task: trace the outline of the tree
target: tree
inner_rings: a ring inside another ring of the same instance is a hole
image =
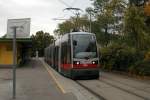
[[[92,27],[92,32],[96,33],[98,40],[99,38],[99,42],[102,46],[106,46],[114,39],[112,38],[116,36],[112,36],[114,32],[118,34],[121,34],[122,32],[122,25],[123,27],[122,23],[124,11],[126,7],[126,2],[125,4],[124,0],[93,0],[94,9],[93,10],[93,11],[96,21],[91,25],[95,27]]]
[[[74,24],[71,20],[67,20],[62,23],[58,24],[58,28],[54,31],[55,35],[62,35],[66,33],[69,33],[72,28],[73,30]]]
[[[124,30],[125,35],[128,40],[128,44],[129,43],[133,46],[137,48],[137,50],[141,49],[145,49],[146,48],[148,39],[146,39],[150,36],[146,33],[146,27],[147,27],[145,23],[145,20],[144,11],[142,7],[139,7],[132,5],[130,6],[129,6],[125,14]]]
[[[43,31],[39,31],[37,32],[36,33],[36,34],[31,36],[32,42],[33,48],[32,46],[33,55],[35,55],[35,52],[38,51],[39,52],[39,56],[43,56],[44,54],[44,49],[48,46],[49,46],[51,42],[52,44],[54,37],[53,36],[46,32],[44,33]]]
[[[89,23],[88,16],[86,15],[82,15],[84,16],[79,17],[77,21],[76,17],[71,17],[70,19],[63,22],[59,24],[58,23],[58,28],[54,31],[55,35],[62,35],[66,33],[69,33],[71,30],[79,28],[79,30],[81,30],[88,31],[89,29]],[[78,22],[78,27],[77,25]]]

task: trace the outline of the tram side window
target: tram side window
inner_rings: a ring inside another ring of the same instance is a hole
[[[54,55],[55,62],[54,60],[55,64],[55,67],[58,67],[58,47],[55,47],[55,55],[54,53],[55,57]]]
[[[62,49],[61,47],[61,62],[62,64],[66,64],[67,62],[67,42],[63,42],[61,45]]]
[[[69,46],[68,42],[64,42],[60,45],[62,45],[61,54],[61,63],[64,64],[68,64],[72,61],[70,59],[71,57],[71,50],[70,52],[71,47]]]
[[[67,51],[67,61],[69,65],[71,62],[71,46],[68,42]]]

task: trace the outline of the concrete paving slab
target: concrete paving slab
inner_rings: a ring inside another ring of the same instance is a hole
[[[56,84],[52,78],[48,73],[39,60],[34,60],[36,59],[32,60],[27,64],[17,69],[17,83],[16,92],[17,90],[16,96],[16,100],[76,100],[76,99],[72,93],[64,94],[60,91],[60,90],[56,85]],[[10,69],[0,69],[0,100],[12,100],[12,70]]]

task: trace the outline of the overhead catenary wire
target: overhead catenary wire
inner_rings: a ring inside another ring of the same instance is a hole
[[[68,7],[72,7],[71,6],[62,0],[58,0],[60,3]],[[67,15],[66,14],[62,17],[59,17],[56,19],[63,18]],[[55,19],[54,17],[53,19]]]
[[[62,0],[58,0],[58,1],[68,7],[72,7],[71,6]]]
[[[73,6],[77,0],[74,0],[71,4],[71,5],[68,4],[62,0],[58,0],[59,2],[66,6],[68,7],[66,8],[73,8],[74,10]],[[76,13],[75,13],[71,10],[72,13],[76,15]],[[81,9],[80,8],[80,10],[81,10]]]
[[[72,0],[74,1],[70,4],[72,5],[70,5],[62,0],[58,0],[59,2],[68,7],[63,10],[63,11],[67,10],[72,12],[76,17],[76,23],[75,28],[76,26],[78,30],[78,20],[80,15],[80,11],[83,12],[83,10],[79,8],[71,7],[75,4],[76,0]],[[53,18],[53,20],[64,20],[64,18]]]

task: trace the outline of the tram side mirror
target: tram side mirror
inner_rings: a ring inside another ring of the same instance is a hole
[[[75,46],[77,45],[77,41],[75,39],[73,42],[74,47]]]
[[[96,41],[95,37],[93,35],[90,41],[91,43],[95,43]]]

